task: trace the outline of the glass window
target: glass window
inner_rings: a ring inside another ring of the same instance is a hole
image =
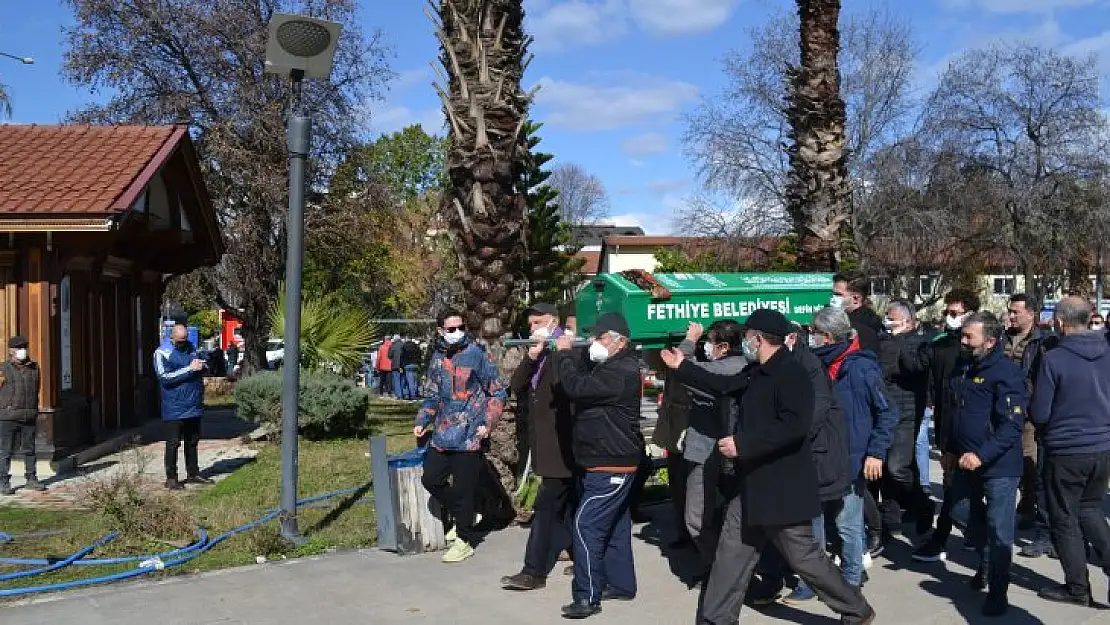
[[[1015,279],[1012,277],[997,277],[993,279],[993,284],[992,291],[994,295],[1007,296],[1013,295],[1015,291]]]

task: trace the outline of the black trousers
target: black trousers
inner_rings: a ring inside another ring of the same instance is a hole
[[[817,541],[810,520],[796,525],[770,527],[744,525],[741,497],[735,497],[728,503],[716,556],[703,597],[698,624],[733,625],[738,622],[748,586],[763,549],[769,542],[776,547],[792,570],[807,583],[827,606],[842,616],[845,623],[859,622],[871,612],[868,605],[858,588],[850,586]]]
[[[12,456],[19,453],[24,456],[25,470],[25,476],[29,479],[36,477],[36,452],[35,448],[36,430],[36,423],[32,421],[28,423],[0,420],[0,482],[10,482],[10,464]]]
[[[903,420],[894,427],[891,446],[886,459],[883,476],[880,482],[880,488],[882,500],[881,513],[882,529],[888,532],[893,532],[901,528],[903,511],[916,511],[920,508],[922,494],[915,476],[914,464],[917,428],[914,420]]]
[[[1051,537],[1063,570],[1068,591],[1075,596],[1086,597],[1090,592],[1085,542],[1090,542],[1096,563],[1110,576],[1110,527],[1102,511],[1102,504],[1110,477],[1110,455],[1099,453],[1075,455],[1048,455],[1044,467],[1047,505],[1051,528]]]
[[[675,517],[676,539],[685,540],[690,538],[686,527],[685,518],[687,495],[687,487],[690,468],[688,463],[680,452],[667,451],[668,488]]]
[[[480,452],[467,452],[441,451],[429,446],[424,459],[422,482],[427,491],[444,507],[450,518],[444,519],[446,527],[453,522],[459,539],[473,546],[477,537],[474,531],[475,510],[477,489],[482,463],[484,459]]]
[[[195,418],[182,419],[169,422],[170,431],[166,443],[164,462],[167,479],[178,479],[178,449],[184,442],[184,452],[187,477],[200,476],[198,457],[198,446],[201,436],[201,417]]]
[[[555,567],[561,551],[571,549],[572,544],[570,530],[577,504],[575,477],[557,478],[543,477],[533,506],[534,514],[530,528],[524,559],[523,573],[542,578],[547,577]]]

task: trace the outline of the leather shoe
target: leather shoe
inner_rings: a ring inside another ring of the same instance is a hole
[[[610,588],[603,591],[601,598],[604,601],[631,601],[635,599],[635,595],[622,594],[617,592]]]
[[[576,601],[562,607],[562,614],[564,618],[571,619],[584,619],[601,612],[601,607],[600,603],[589,604],[583,601]]]
[[[1086,595],[1075,595],[1070,592],[1065,584],[1041,588],[1037,593],[1040,598],[1050,601],[1062,603],[1071,603],[1086,607],[1090,607],[1093,603],[1093,598],[1089,590]]]
[[[508,590],[523,591],[542,589],[546,587],[546,579],[526,574],[522,572],[515,575],[503,577],[500,581],[503,588]]]
[[[177,491],[186,489],[183,483],[176,479],[166,479],[165,486],[168,490]]]
[[[189,476],[184,482],[188,484],[209,485],[214,484],[213,480],[205,477],[198,474]]]
[[[868,605],[866,614],[862,618],[843,616],[841,621],[842,625],[872,625],[877,615],[872,607]]]
[[[989,583],[989,570],[985,567],[980,567],[974,575],[969,579],[969,584],[972,589],[977,591],[981,591],[987,588]]]

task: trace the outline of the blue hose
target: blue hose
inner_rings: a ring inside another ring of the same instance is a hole
[[[0,544],[2,544],[13,541],[15,539],[11,535],[0,531]]]
[[[280,516],[281,512],[280,508],[275,508],[260,518],[211,538],[198,547],[197,543],[178,551],[178,558],[163,562],[159,559],[161,566],[146,563],[138,568],[109,575],[47,585],[0,590],[0,597],[15,596],[60,590],[123,580],[189,562],[227,539],[268,522]],[[298,508],[306,504],[350,494],[361,490],[365,486],[358,486],[311,497],[297,501]],[[54,570],[75,562],[107,540],[103,540],[77,553],[82,555],[63,565],[59,562]],[[125,562],[133,562],[140,557],[119,559]],[[46,571],[24,572],[34,576]]]
[[[198,537],[196,541],[186,547],[163,553],[115,558],[82,558],[70,563],[74,565],[112,565],[143,561],[155,558],[166,560],[201,548],[208,540],[208,535],[206,531],[198,528],[196,532]],[[59,560],[53,559],[34,559],[0,558],[0,564],[9,565],[43,566],[50,565]]]
[[[63,568],[80,559],[97,548],[113,540],[118,536],[118,532],[111,532],[96,542],[72,554],[66,558],[44,567],[0,575],[0,581],[4,581],[32,576],[46,573]]]

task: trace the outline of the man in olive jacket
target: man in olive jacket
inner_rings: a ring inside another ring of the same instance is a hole
[[[813,387],[805,368],[784,346],[785,338],[794,332],[787,318],[777,311],[759,309],[747,319],[743,353],[749,360],[758,361],[739,376],[716,376],[686,362],[679,351],[664,351],[663,358],[681,382],[723,395],[744,388],[741,396],[738,431],[717,441],[721,455],[736,462],[739,492],[728,504],[715,560],[705,592],[698,623],[734,625],[738,620],[748,586],[764,545],[773,543],[792,568],[830,608],[842,616],[842,623],[850,625],[871,625],[876,614],[857,588],[850,587],[815,538],[812,522],[821,509],[818,493],[818,481],[810,444],[810,432],[814,409]]]
[[[26,490],[42,491],[46,488],[37,478],[36,471],[37,461],[35,448],[40,372],[38,365],[29,358],[27,338],[20,336],[10,338],[8,345],[9,359],[3,364],[0,382],[0,495],[11,495],[13,491],[10,484],[10,461],[14,452],[18,451],[24,455]]]
[[[558,338],[566,332],[559,324],[558,309],[552,304],[536,303],[526,312],[531,335],[537,341],[527,351],[523,360],[513,373],[510,383],[512,393],[527,409],[530,454],[535,473],[542,480],[533,505],[535,515],[532,520],[521,573],[500,579],[505,589],[524,591],[545,588],[547,577],[556,564],[560,551],[571,548],[570,522],[576,505],[572,450],[573,406],[563,390],[548,347],[549,340]]]

